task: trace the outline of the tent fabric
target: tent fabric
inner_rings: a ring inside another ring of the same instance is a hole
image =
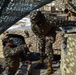
[[[30,12],[43,6],[46,4],[51,2],[55,0],[0,0],[0,35],[2,33],[11,26],[24,17],[30,13]]]

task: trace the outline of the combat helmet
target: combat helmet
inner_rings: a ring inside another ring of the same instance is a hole
[[[12,38],[8,38],[10,37],[6,35],[6,37],[5,35],[2,39],[3,46],[5,46],[5,43],[9,41],[12,41]]]

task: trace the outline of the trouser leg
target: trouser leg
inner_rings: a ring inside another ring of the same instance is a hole
[[[41,37],[40,39],[39,37],[39,41],[38,46],[40,54],[40,57],[44,57],[45,51],[45,41],[44,37]]]
[[[43,67],[44,67],[44,62],[43,64],[44,60],[45,50],[45,41],[44,37],[40,37],[42,38],[39,38],[38,48],[40,53],[40,59],[38,64],[35,68],[39,69]]]
[[[48,61],[53,60],[53,50],[52,46],[53,44],[51,39],[50,39],[46,41],[46,52]]]
[[[48,62],[47,67],[47,75],[51,74],[52,72],[52,67],[53,55],[52,42],[52,40],[50,39],[46,41],[46,50]]]

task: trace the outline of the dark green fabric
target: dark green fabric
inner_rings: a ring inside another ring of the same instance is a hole
[[[32,10],[37,9],[45,5],[46,4],[51,2],[55,0],[0,0],[0,35],[2,33],[11,26],[18,21],[30,13]]]

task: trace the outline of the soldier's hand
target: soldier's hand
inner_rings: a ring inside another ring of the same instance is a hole
[[[53,41],[53,37],[46,36],[45,39],[47,40],[52,39]]]
[[[28,48],[31,47],[31,42],[29,42],[26,44]]]

